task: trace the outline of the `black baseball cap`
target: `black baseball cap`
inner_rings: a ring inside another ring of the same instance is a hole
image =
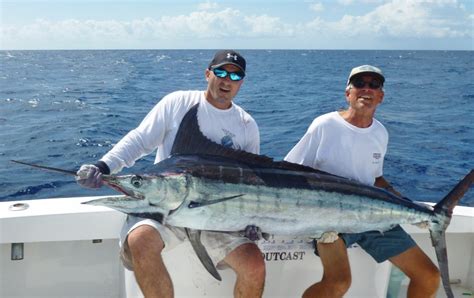
[[[237,52],[233,50],[221,50],[217,52],[216,53],[213,59],[210,63],[209,65],[209,69],[214,68],[216,68],[224,65],[231,64],[237,66],[241,71],[245,73],[246,66],[246,62],[244,58]]]

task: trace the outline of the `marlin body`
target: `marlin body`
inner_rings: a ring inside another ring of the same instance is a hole
[[[407,199],[396,196],[382,189],[366,185],[308,167],[283,161],[275,161],[268,157],[226,148],[207,139],[199,129],[196,104],[183,118],[174,142],[170,157],[155,165],[144,175],[103,175],[104,183],[126,195],[89,201],[84,204],[106,206],[131,215],[158,219],[164,224],[185,228],[194,249],[204,266],[216,279],[221,278],[200,240],[199,231],[206,230],[229,232],[241,232],[249,226],[256,226],[264,233],[318,238],[323,232],[355,233],[374,230],[383,232],[399,224],[414,224],[429,229],[437,257],[444,287],[448,297],[453,297],[449,280],[445,232],[451,220],[452,211],[457,203],[469,189],[474,180],[473,170],[460,181],[446,197],[433,207],[418,204]],[[75,172],[34,165],[33,166],[75,175]]]
[[[286,169],[275,163],[276,167],[261,167],[243,164],[230,159],[199,155],[175,155],[154,166],[152,174],[115,177],[106,177],[108,183],[129,196],[125,198],[109,198],[88,202],[90,204],[105,205],[123,212],[146,217],[150,213],[162,213],[166,224],[200,230],[243,231],[247,225],[255,225],[268,234],[304,236],[318,238],[323,232],[332,231],[355,233],[373,230],[385,231],[398,224],[407,223],[427,224],[439,221],[438,216],[431,207],[422,206],[407,200],[401,199],[381,189],[364,185],[344,178],[318,172]]]

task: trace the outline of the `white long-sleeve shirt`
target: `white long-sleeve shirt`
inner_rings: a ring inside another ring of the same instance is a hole
[[[132,167],[136,160],[157,150],[155,161],[156,163],[168,157],[170,153],[176,134],[183,117],[190,108],[196,104],[200,103],[197,115],[200,129],[206,137],[219,144],[253,153],[259,153],[260,145],[260,140],[258,127],[254,119],[240,107],[234,103],[229,109],[223,110],[215,108],[206,100],[204,91],[177,91],[167,95],[150,111],[137,128],[131,131],[100,159],[107,164],[111,173],[117,173],[124,167]]]

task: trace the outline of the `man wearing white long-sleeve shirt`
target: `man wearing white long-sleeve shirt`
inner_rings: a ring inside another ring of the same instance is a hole
[[[238,53],[232,50],[224,50],[217,52],[205,72],[205,77],[208,83],[206,91],[178,91],[167,95],[153,108],[137,128],[131,131],[94,165],[83,165],[78,172],[78,183],[86,187],[96,188],[102,185],[101,174],[117,173],[124,167],[132,167],[136,160],[157,150],[156,163],[168,157],[182,119],[190,108],[199,103],[197,115],[200,129],[209,139],[224,146],[259,154],[259,131],[255,120],[241,108],[233,102],[243,82],[246,65],[245,59]],[[162,251],[171,249],[186,239],[184,229],[166,226],[154,220],[128,216],[121,235],[121,259],[126,268],[134,271],[139,286],[146,297],[173,297],[174,293],[171,279],[161,257]],[[222,233],[202,231],[201,240],[218,269],[229,267],[236,272],[237,278],[234,290],[234,297],[262,297],[265,275],[264,261],[257,245],[246,238]]]

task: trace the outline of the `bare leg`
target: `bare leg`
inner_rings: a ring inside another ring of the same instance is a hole
[[[223,261],[229,265],[237,274],[237,278],[234,290],[234,297],[241,297],[245,298],[262,297],[265,279],[265,264],[261,253],[257,245],[253,243],[246,243],[233,250]]]
[[[440,276],[438,268],[434,265],[426,254],[417,246],[415,246],[400,254],[389,259],[389,260],[410,278],[410,284],[409,282],[407,297],[411,298],[424,297],[422,298],[434,297],[440,284]]]
[[[323,267],[323,276],[321,281],[310,286],[303,294],[303,298],[324,297],[341,297],[346,293],[350,286],[351,282],[351,274],[348,256],[344,241],[340,238],[333,243],[318,243],[317,245],[319,254]]]
[[[133,266],[136,279],[144,296],[148,298],[156,297],[165,298],[170,298],[174,296],[173,285],[169,274],[164,264],[161,256],[161,252],[164,247],[164,244],[159,233],[152,226],[143,225],[133,230],[128,236],[127,240],[132,258]]]

